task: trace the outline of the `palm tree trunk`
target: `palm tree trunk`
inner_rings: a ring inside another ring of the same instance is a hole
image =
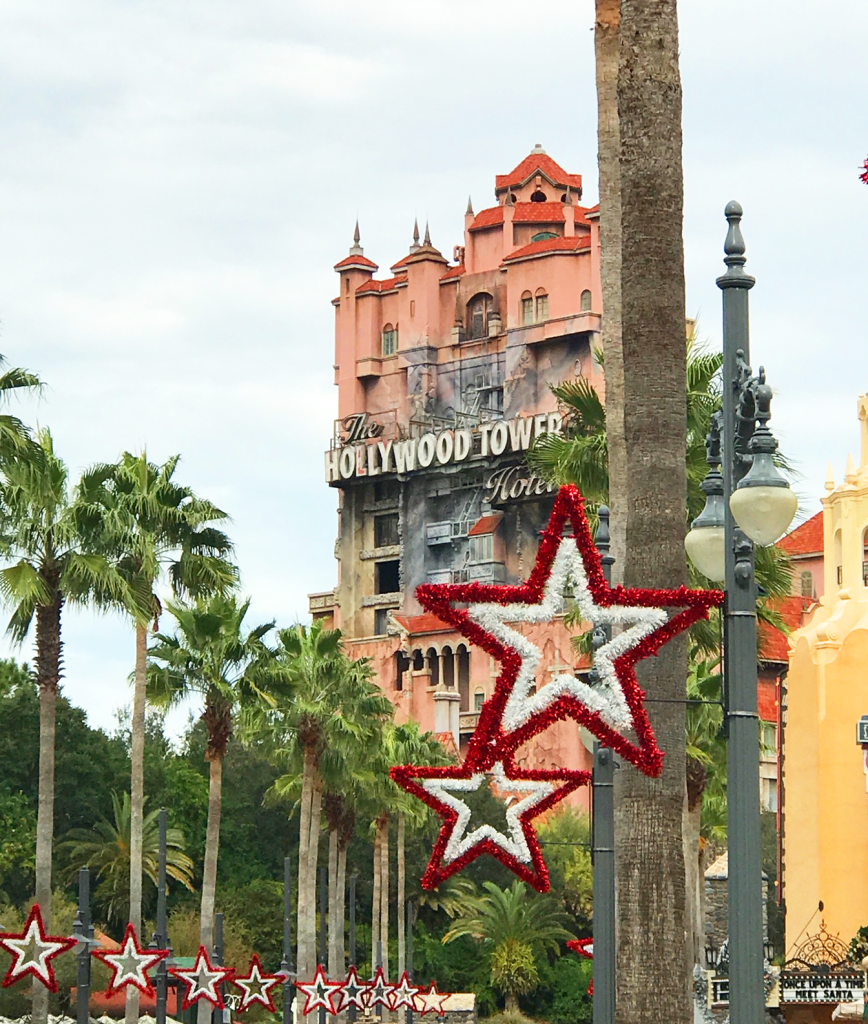
[[[338,946],[338,931],[342,929],[342,921],[339,917],[338,898],[339,874],[339,837],[337,828],[331,828],[328,835],[329,850],[328,873],[328,976],[332,979],[342,977],[342,969],[338,964],[339,951]]]
[[[144,757],[147,657],[147,626],[137,624],[134,693],[131,726],[130,875],[130,897],[129,920],[141,937],[142,883],[142,834],[144,791]],[[126,987],[126,1001],[125,1024],[136,1024],[139,1014],[139,991],[132,985]]]
[[[50,605],[36,607],[36,679],[39,696],[39,780],[35,859],[35,898],[40,907],[47,928],[50,923],[51,908],[55,773],[56,709],[59,684],[62,645],[61,628],[62,595],[55,588],[55,598]],[[49,992],[42,984],[33,981],[32,1024],[46,1024],[49,1006]]]
[[[381,902],[381,924],[382,960],[384,976],[388,979],[390,975],[389,968],[389,879],[389,819],[386,814],[382,820],[382,837],[380,850],[381,854],[381,886],[380,890]]]
[[[682,222],[681,107],[676,0],[621,0],[618,92],[621,210],[621,315],[623,366],[623,437],[613,434],[617,456],[627,473],[618,485],[619,506],[613,501],[613,521],[628,541],[621,570],[626,586],[673,587],[688,583],[683,541],[686,527],[686,356]],[[658,656],[637,664],[640,685],[657,703],[649,704],[651,722],[665,756],[662,777],[652,780],[634,771],[617,772],[615,795],[618,903],[618,961],[631,967],[618,973],[616,1024],[633,1024],[647,1015],[648,992],[654,992],[655,1016],[669,1024],[688,1024],[692,1019],[686,963],[683,821],[686,757],[684,704],[687,670],[687,639],[683,635],[663,646]]]
[[[222,792],[222,770],[223,760],[221,756],[213,755],[210,761],[209,799],[202,887],[200,926],[200,943],[206,947],[210,954],[213,949],[217,873]],[[204,1000],[200,1000],[198,1011],[198,1024],[208,1024],[212,1007]]]
[[[373,876],[371,946],[371,959],[372,973],[376,968],[378,960],[378,947],[380,943],[381,911],[381,857],[380,853],[381,837],[378,819],[376,825],[373,848]]]
[[[516,995],[510,993],[505,996],[505,1011],[515,1013],[518,1011],[518,1003]]]
[[[308,880],[310,891],[310,897],[309,901],[310,913],[307,924],[310,948],[312,955],[311,964],[312,970],[318,959],[316,926],[317,886],[317,872],[322,800],[322,782],[318,772],[315,774],[311,802],[310,829],[308,852],[309,869]]]
[[[398,963],[397,974],[400,979],[406,968],[405,895],[405,816],[399,812],[397,820],[397,905],[396,909],[398,942]]]
[[[311,896],[311,890],[308,879],[309,875],[310,820],[315,766],[314,752],[305,748],[303,764],[299,833],[299,849],[296,934],[297,938],[297,967],[299,980],[307,980],[313,977],[313,971],[311,958],[312,948],[309,944],[309,935],[307,924],[310,914],[309,903]]]
[[[347,968],[346,959],[345,936],[346,902],[346,879],[347,843],[340,843],[338,850],[337,914],[336,919],[339,923],[337,930],[337,941],[339,977],[344,977]]]

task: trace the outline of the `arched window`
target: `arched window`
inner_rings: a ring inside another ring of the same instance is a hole
[[[582,291],[580,299],[580,310],[583,312],[591,311],[592,307],[592,295],[591,291],[586,289]]]
[[[544,289],[538,288],[535,294],[535,321],[540,322],[548,318],[548,296]]]
[[[556,232],[545,230],[532,235],[531,242],[541,241],[560,237]]]
[[[800,576],[800,588],[801,596],[805,598],[811,598],[814,596],[813,581],[813,574],[808,570],[804,570]]]
[[[534,309],[533,297],[530,291],[526,291],[521,295],[520,306],[521,316],[520,321],[522,325],[533,324],[533,307]]]
[[[488,320],[493,304],[492,297],[486,293],[482,293],[473,297],[468,304],[467,309],[468,313],[467,334],[468,339],[477,339],[486,337],[488,333]]]
[[[545,193],[538,189],[531,194],[530,200],[531,202],[542,203],[547,201],[547,197]]]
[[[395,355],[398,348],[398,332],[397,325],[394,326],[388,322],[382,329],[381,342],[381,355],[384,357]]]

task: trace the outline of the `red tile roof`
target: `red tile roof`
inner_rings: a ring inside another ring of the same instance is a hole
[[[792,556],[823,553],[824,547],[823,515],[821,511],[808,520],[802,523],[779,541],[777,546]]]
[[[394,272],[399,268],[403,268],[408,262],[413,254],[409,253],[402,258],[389,268]]]
[[[543,203],[529,202],[518,202],[514,206],[513,222],[517,224],[526,223],[561,223],[565,222],[564,205],[559,202],[547,202]]]
[[[503,263],[551,252],[568,252],[589,250],[590,246],[590,235],[582,235],[573,237],[562,237],[546,239],[531,243],[518,249],[503,259]]]
[[[498,206],[480,211],[476,216],[469,229],[471,231],[479,230],[494,226],[503,222],[503,206]]]
[[[379,281],[372,279],[367,281],[356,289],[356,294],[372,292],[384,292],[392,290],[399,284],[408,282],[406,275],[398,275],[391,278]]]
[[[425,613],[414,616],[397,615],[393,613],[392,618],[411,635],[417,635],[425,633],[448,632],[453,631],[451,627],[443,622],[436,616],[430,613]]]
[[[351,256],[345,258],[336,264],[334,269],[339,270],[351,267],[355,267],[377,270],[379,266],[369,259],[361,255]]]
[[[760,623],[758,629],[758,656],[761,661],[768,661],[786,663],[789,658],[789,650],[788,637],[779,631]],[[774,602],[773,606],[792,631],[801,626],[803,614],[814,602],[811,598],[796,596],[789,596]]]
[[[441,282],[445,280],[451,280],[456,279],[465,273],[465,264],[459,264],[448,269],[440,278]]]
[[[503,517],[502,514],[493,514],[481,517],[468,532],[468,536],[476,536],[494,533]]]
[[[582,186],[582,176],[569,174],[548,155],[540,153],[531,153],[523,160],[509,174],[496,176],[496,193],[508,187],[524,185],[537,171],[541,172],[546,176],[556,185],[563,187],[570,186],[580,190]]]

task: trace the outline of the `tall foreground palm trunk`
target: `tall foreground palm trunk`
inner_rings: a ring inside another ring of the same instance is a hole
[[[61,637],[61,614],[63,599],[54,580],[54,599],[50,604],[38,606],[36,610],[36,679],[39,696],[39,780],[35,864],[35,898],[41,909],[46,926],[50,924],[51,908],[53,831],[54,823],[56,709],[59,683],[62,646]],[[33,981],[32,1024],[43,1024],[47,1021],[49,992],[45,987]]]
[[[142,830],[144,795],[144,755],[147,661],[147,625],[136,624],[136,649],[133,704],[131,724],[131,788],[130,851],[130,897],[129,920],[141,937],[142,887]],[[125,1024],[135,1024],[139,1016],[139,991],[131,985],[126,987]]]
[[[225,749],[225,744],[222,749],[206,749],[206,758],[209,762],[209,797],[204,860],[200,917],[200,942],[208,949],[209,953],[213,950],[216,896],[217,871],[219,852],[219,837],[222,802],[222,772]],[[198,1024],[208,1024],[211,1016],[211,1006],[204,1000],[200,1000],[198,1007]]]
[[[682,224],[681,107],[676,0],[621,0],[617,104],[620,157],[620,242],[621,352],[620,381],[622,396],[608,410],[612,520],[620,561],[618,576],[627,586],[672,587],[688,582],[683,542],[686,520],[686,350]],[[629,768],[616,776],[616,831],[618,902],[618,1024],[632,1024],[646,1016],[648,993],[654,992],[655,1016],[669,1024],[687,1024],[691,1020],[685,930],[685,881],[682,831],[685,794],[685,710],[687,647],[683,636],[665,645],[658,656],[637,665],[640,684],[657,703],[650,704],[650,718],[665,756],[662,777],[652,780]]]
[[[297,925],[297,953],[298,973],[300,978],[312,978],[317,961],[316,946],[316,887],[318,852],[322,802],[322,784],[316,764],[316,751],[311,745],[304,746],[300,819]]]

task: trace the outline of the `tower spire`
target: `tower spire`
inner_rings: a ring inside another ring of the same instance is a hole
[[[428,222],[426,219],[426,226],[425,233],[423,241],[423,245],[429,247],[432,245],[430,235]]]
[[[355,227],[353,237],[353,244],[350,248],[349,253],[350,256],[362,256],[364,251],[360,243],[360,233],[358,219],[356,217]]]
[[[465,215],[470,215],[472,216],[474,212],[472,206],[472,200],[470,194],[468,197],[468,202],[466,210]]]
[[[413,243],[410,248],[410,253],[415,253],[419,248],[419,236],[420,238],[418,223],[418,218],[414,219],[413,239]]]

